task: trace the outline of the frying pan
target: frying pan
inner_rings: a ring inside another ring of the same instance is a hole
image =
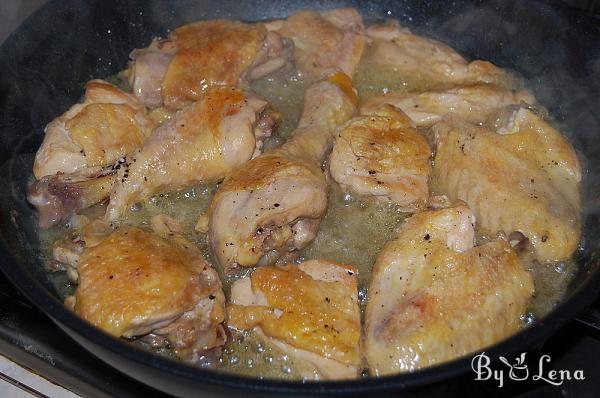
[[[102,1],[49,1],[13,33],[0,49],[0,263],[2,270],[30,301],[42,310],[76,341],[101,359],[134,378],[158,389],[178,396],[263,395],[270,393],[341,394],[377,393],[428,385],[470,370],[470,356],[412,373],[387,377],[334,382],[306,383],[262,380],[215,373],[151,354],[107,335],[78,318],[63,306],[40,261],[35,214],[24,200],[26,187],[31,177],[33,155],[41,143],[44,126],[82,96],[84,83],[92,78],[108,76],[124,68],[131,49],[146,46],[154,35],[166,35],[170,29],[190,21],[220,17],[251,21],[285,17],[295,10],[308,8],[325,9],[344,6],[357,7],[368,21],[376,21],[388,16],[396,18],[415,31],[446,41],[468,57],[487,59],[502,67],[512,68],[528,79],[528,87],[551,112],[580,154],[585,170],[583,189],[584,211],[584,243],[576,255],[579,267],[563,300],[546,316],[515,335],[485,350],[491,358],[523,351],[536,346],[587,307],[598,295],[600,284],[600,259],[596,254],[599,245],[600,171],[600,50],[600,21],[563,7],[558,3],[494,1],[485,3],[404,1],[314,0],[271,1],[201,0],[162,1],[158,0]]]

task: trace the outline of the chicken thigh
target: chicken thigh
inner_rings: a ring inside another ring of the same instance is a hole
[[[135,151],[118,171],[117,181],[111,194],[106,216],[106,221],[114,221],[121,217],[131,204],[150,197],[155,194],[184,188],[197,183],[207,183],[219,181],[235,168],[260,153],[263,140],[271,135],[277,116],[268,106],[267,101],[232,87],[216,87],[207,91],[201,99],[178,111],[171,120],[156,129],[139,150]]]
[[[99,80],[93,80],[87,83],[84,101],[72,106],[68,111],[48,124],[45,130],[45,137],[36,155],[34,165],[34,174],[37,179],[50,175],[74,173],[90,167],[112,165],[128,153],[141,145],[154,127],[154,122],[146,114],[144,106],[135,96],[126,93],[106,82]]]
[[[406,28],[401,27],[396,20],[382,25],[373,25],[366,30],[367,34],[372,41],[372,54],[377,64],[391,68],[395,71],[416,80],[429,82],[429,84],[446,86],[460,84],[467,84],[479,82],[500,84],[510,86],[512,82],[511,76],[503,70],[486,61],[477,60],[469,63],[452,48],[438,41],[413,34]]]
[[[284,20],[277,20],[266,24],[266,28],[294,41],[294,60],[296,67],[302,76],[308,81],[313,81],[321,79],[337,71],[341,71],[352,77],[357,67],[367,43],[365,31],[360,14],[353,8],[342,8],[322,12],[308,11],[299,11]]]
[[[418,213],[405,221],[396,232],[395,237],[384,246],[375,263],[368,295],[365,319],[365,348],[369,369],[376,376],[415,370],[453,359],[488,346],[516,332],[521,326],[520,316],[526,311],[528,302],[533,293],[532,277],[522,267],[517,256],[505,238],[500,237],[480,246],[474,247],[474,216],[466,205],[460,203],[451,207]]]
[[[78,262],[79,283],[74,298],[67,301],[78,315],[113,336],[129,338],[151,334],[156,338],[163,337],[171,344],[178,356],[196,363],[203,363],[210,350],[220,348],[226,340],[222,323],[224,319],[224,296],[217,272],[206,262],[197,248],[191,243],[176,235],[167,238],[135,227],[122,227],[109,235],[96,245],[85,249]]]
[[[580,193],[581,169],[575,151],[564,137],[541,118],[528,109],[522,108],[513,111],[506,125],[494,131],[469,124],[454,118],[432,126],[437,148],[432,179],[433,189],[450,197],[466,201],[476,214],[480,226],[492,233],[503,231],[508,235],[516,231],[528,238],[534,249],[536,258],[541,261],[568,259],[577,247],[580,236]]]
[[[283,39],[276,32],[268,32],[263,23],[249,24],[226,20],[212,20],[197,22],[182,26],[174,30],[166,40],[154,40],[148,48],[134,51],[129,71],[129,76],[133,91],[148,107],[155,108],[164,105],[170,108],[180,108],[190,101],[198,100],[206,90],[214,86],[230,86],[256,79],[282,69],[291,69],[291,43]]]
[[[428,180],[431,169],[431,150],[425,138],[417,132],[409,118],[401,111],[391,105],[384,105],[369,114],[353,118],[337,129],[329,164],[331,176],[344,190],[363,195],[372,196],[381,201],[398,205],[402,209],[410,211],[423,206],[429,197]]]
[[[279,349],[296,360],[308,362],[315,371],[303,377],[318,379],[340,379],[356,377],[361,363],[360,347],[361,331],[360,312],[358,304],[357,278],[355,268],[323,260],[312,260],[296,265],[288,265],[284,267],[264,267],[256,269],[251,276],[236,281],[232,286],[231,295],[232,304],[227,307],[228,326],[240,330],[253,330],[268,344]]]
[[[223,183],[215,195],[209,209],[209,237],[212,250],[221,265],[226,267],[262,265],[272,263],[281,256],[306,246],[314,237],[320,221],[327,208],[327,183],[321,167],[322,162],[331,149],[334,128],[349,119],[356,110],[356,95],[347,76],[338,72],[332,78],[311,85],[305,92],[303,113],[297,128],[283,145],[252,160],[229,176]]]
[[[451,114],[457,115],[465,120],[475,124],[484,122],[495,115],[507,106],[525,103],[531,105],[536,103],[535,99],[528,91],[512,91],[493,84],[480,84],[458,86],[446,89],[415,93],[408,93],[404,94],[392,93],[370,99],[360,107],[362,113],[367,114],[371,113],[384,104],[390,104],[404,111],[418,127],[428,127],[438,122],[445,116]]]

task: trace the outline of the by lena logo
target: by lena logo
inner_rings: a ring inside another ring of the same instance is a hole
[[[512,365],[503,355],[498,358],[507,368],[495,369],[490,368],[491,360],[483,351],[481,354],[474,356],[471,363],[472,369],[476,375],[475,380],[493,380],[497,381],[500,388],[504,386],[506,378],[515,381],[524,381],[530,378],[535,381],[543,381],[556,386],[562,385],[564,381],[575,380],[585,380],[585,378],[583,370],[562,370],[546,369],[551,360],[550,355],[542,355],[539,359],[536,370],[530,374],[530,370],[526,362],[526,353],[523,353],[515,359]]]

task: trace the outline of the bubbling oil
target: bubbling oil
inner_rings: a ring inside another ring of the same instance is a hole
[[[358,269],[359,287],[359,300],[362,313],[366,304],[368,284],[371,278],[371,269],[381,248],[393,235],[395,230],[409,214],[401,212],[396,207],[345,193],[332,181],[329,196],[328,209],[315,238],[299,255],[298,261],[313,259],[325,259],[353,265]],[[206,234],[196,232],[194,228],[199,216],[206,212],[214,194],[218,188],[218,184],[194,186],[186,190],[158,195],[143,203],[134,205],[124,219],[125,223],[148,228],[152,217],[159,214],[167,214],[181,225],[187,239],[195,243],[219,272],[227,297],[233,281],[251,274],[254,268],[239,268],[227,273],[220,269],[210,251]],[[313,379],[318,376],[305,363],[297,362],[284,353],[268,345],[252,332],[231,331],[232,339],[224,348],[223,353],[216,366],[219,371],[260,378],[291,379]],[[526,255],[522,259],[525,268],[533,275],[536,293],[532,300],[528,315],[524,314],[524,323],[544,316],[562,299],[577,269],[574,261],[540,264]],[[282,115],[278,137],[271,145],[278,145],[288,137],[297,124],[302,110],[303,96],[307,84],[300,77],[287,77],[265,78],[252,83],[251,90],[268,100],[274,109]],[[403,76],[397,71],[380,67],[371,57],[368,49],[356,72],[354,83],[362,102],[373,96],[393,92],[421,91],[431,88],[432,84],[414,77]],[[61,226],[39,232],[43,262],[52,261],[52,244],[68,232],[68,226]],[[63,298],[73,293],[76,287],[70,284],[64,272],[54,272],[51,277],[58,293]],[[142,341],[136,340],[132,342],[164,356],[175,356],[170,349],[150,347]],[[101,217],[106,205],[98,205],[82,212],[89,218]],[[126,81],[120,75],[111,79],[125,90],[130,90]],[[491,239],[485,233],[477,232],[478,244]]]

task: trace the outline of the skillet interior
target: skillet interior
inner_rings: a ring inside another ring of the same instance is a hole
[[[41,141],[44,125],[79,99],[87,80],[112,74],[125,67],[130,49],[147,45],[153,36],[190,21],[219,17],[250,20],[284,17],[298,8],[331,8],[348,5],[358,8],[368,20],[390,15],[415,30],[446,41],[467,56],[490,60],[500,66],[516,69],[526,77],[534,94],[564,126],[564,131],[582,155],[584,167],[585,240],[583,249],[578,253],[580,270],[573,280],[564,302],[546,317],[525,330],[487,351],[491,357],[519,351],[538,343],[579,312],[596,297],[600,283],[600,260],[593,252],[599,247],[600,171],[600,97],[600,49],[596,44],[600,38],[598,23],[554,6],[535,2],[489,2],[482,5],[456,1],[451,8],[442,2],[430,4],[418,1],[380,1],[339,0],[324,3],[316,0],[268,1],[145,1],[111,2],[75,1],[51,1],[30,18],[0,47],[0,149],[2,189],[0,193],[0,239],[2,243],[0,262],[3,270],[31,301],[44,311],[81,344],[104,360],[134,377],[157,388],[182,396],[195,395],[200,391],[218,394],[230,392],[229,388],[243,388],[258,394],[266,391],[318,393],[343,393],[411,387],[435,382],[470,369],[470,357],[410,374],[378,379],[305,384],[276,381],[266,381],[216,374],[152,355],[106,335],[85,323],[63,307],[39,260],[34,213],[24,200],[26,187],[31,175],[33,156]]]

